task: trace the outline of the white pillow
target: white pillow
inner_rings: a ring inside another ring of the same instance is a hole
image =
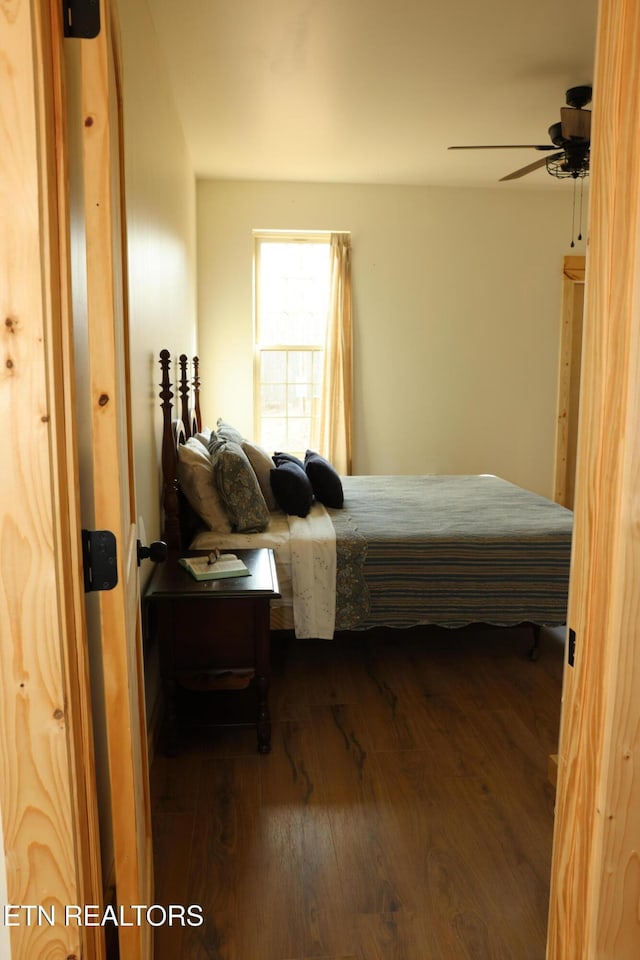
[[[214,532],[227,533],[231,531],[231,524],[216,485],[213,473],[211,457],[199,439],[192,437],[178,447],[178,477],[181,489],[191,506],[209,528]]]
[[[211,436],[212,430],[208,427],[204,425],[199,433],[194,434],[194,437],[202,443],[208,452],[209,443]]]

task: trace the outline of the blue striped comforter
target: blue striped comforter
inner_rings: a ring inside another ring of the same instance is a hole
[[[432,476],[364,476],[343,478],[345,496],[344,511],[330,511],[338,537],[348,523],[352,537],[362,538],[362,573],[368,594],[368,609],[359,622],[344,624],[353,629],[384,625],[402,627],[423,623],[454,627],[480,622],[506,626],[528,621],[538,624],[558,625],[566,622],[573,514],[563,507],[494,476]]]

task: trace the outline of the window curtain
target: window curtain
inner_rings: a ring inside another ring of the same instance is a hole
[[[330,292],[324,356],[322,391],[319,420],[319,453],[330,461],[340,474],[349,475],[352,471],[352,403],[353,383],[352,362],[351,243],[350,233],[331,234],[330,253]]]

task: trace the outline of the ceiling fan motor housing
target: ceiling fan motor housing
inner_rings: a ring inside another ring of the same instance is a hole
[[[578,109],[581,109],[592,100],[592,87],[589,85],[582,85],[570,88],[566,92],[566,102],[568,106]]]

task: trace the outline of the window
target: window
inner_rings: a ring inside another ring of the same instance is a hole
[[[259,443],[269,451],[283,450],[303,458],[307,448],[316,446],[330,280],[330,234],[295,234],[277,235],[255,234],[255,366],[256,434]]]

